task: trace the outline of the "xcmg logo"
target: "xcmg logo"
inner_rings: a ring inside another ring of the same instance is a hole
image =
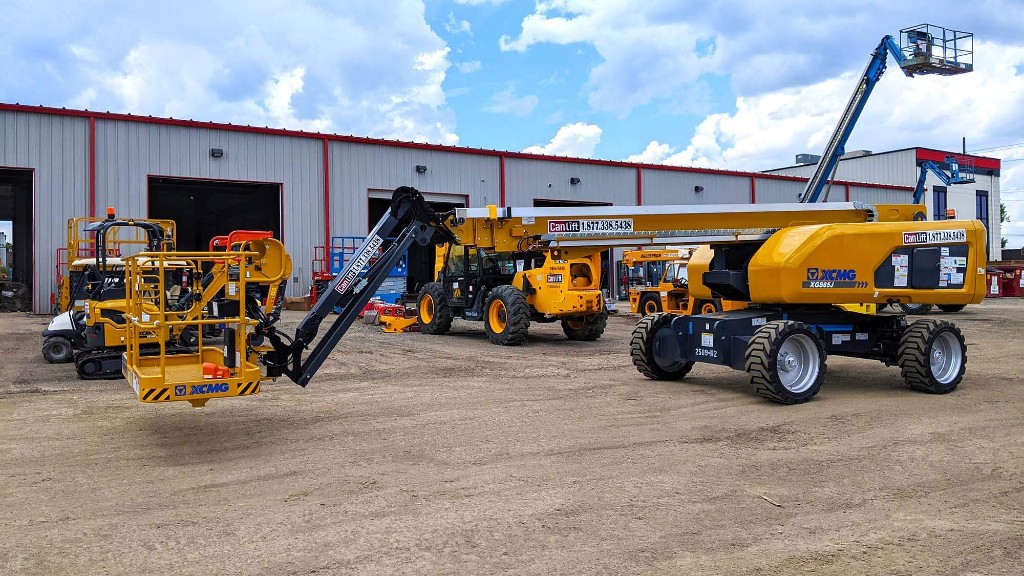
[[[856,270],[850,269],[835,269],[807,268],[807,281],[852,281],[856,280],[857,274]]]
[[[224,393],[230,391],[230,385],[227,383],[212,383],[208,384],[191,385],[186,392],[186,386],[182,385],[175,386],[175,396],[197,395],[217,393]]]

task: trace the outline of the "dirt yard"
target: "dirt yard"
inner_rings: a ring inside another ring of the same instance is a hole
[[[698,365],[685,381],[670,383],[647,381],[630,364],[626,343],[636,317],[614,316],[604,337],[594,344],[567,342],[557,325],[533,325],[529,345],[506,349],[488,344],[480,324],[457,322],[452,336],[387,335],[361,323],[349,333],[307,390],[279,380],[254,397],[213,401],[198,411],[184,403],[141,405],[124,381],[76,381],[72,365],[46,365],[38,352],[45,319],[16,313],[0,317],[0,574],[80,575],[91,574],[523,574],[1021,574],[1024,563],[1024,300],[988,301],[954,316],[969,342],[968,374],[958,390],[942,397],[905,390],[897,369],[866,361],[830,358],[827,384],[812,403],[788,407],[767,403],[750,393],[744,373]]]

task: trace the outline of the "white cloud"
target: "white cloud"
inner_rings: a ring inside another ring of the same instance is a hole
[[[426,23],[422,0],[364,3],[359,8],[297,0],[285,12],[265,0],[257,0],[242,10],[228,4],[101,3],[97,5],[26,3],[23,8],[0,13],[0,23],[8,30],[2,47],[9,73],[0,77],[0,101],[15,101],[257,125],[330,131],[397,139],[456,144],[455,115],[448,105],[442,86],[450,67],[448,46]],[[378,31],[393,30],[401,39]],[[131,32],[110,34],[113,29]]]
[[[541,146],[537,145],[526,148],[522,152],[530,153],[588,158],[592,157],[597,145],[601,142],[602,129],[596,125],[579,122],[571,124],[567,124],[560,128],[548,144]]]
[[[656,140],[650,142],[643,152],[626,157],[626,162],[631,162],[653,164],[663,163],[675,150],[667,144],[660,143]]]
[[[445,29],[450,33],[455,34],[465,34],[469,36],[473,36],[471,25],[467,20],[458,20],[455,16],[454,12],[449,12],[449,18],[445,25]]]
[[[456,64],[456,67],[460,73],[465,74],[470,74],[481,70],[482,66],[481,62],[478,60],[472,60],[474,61],[463,62]]]
[[[533,95],[528,95],[518,98],[515,97],[515,92],[513,86],[492,95],[491,100],[491,104],[483,108],[487,111],[495,113],[508,113],[523,117],[529,116],[537,106],[538,102],[537,96]]]

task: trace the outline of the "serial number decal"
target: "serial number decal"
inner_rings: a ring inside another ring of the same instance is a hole
[[[624,218],[620,219],[585,219],[563,220],[548,220],[548,233],[596,233],[629,232],[633,232],[633,219],[629,218]]]
[[[350,263],[348,270],[344,276],[337,284],[335,289],[340,293],[344,293],[345,291],[356,278],[362,269],[377,252],[380,247],[383,243],[383,239],[375,234],[368,242],[364,249],[357,258]]]
[[[932,244],[941,244],[962,243],[967,241],[966,229],[954,229],[952,230],[946,230],[907,232],[903,233],[903,245]]]
[[[701,356],[717,358],[718,356],[718,352],[717,350],[701,348],[695,348],[694,351],[694,356]]]

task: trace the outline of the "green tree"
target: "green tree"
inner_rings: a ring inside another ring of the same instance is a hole
[[[1010,221],[1007,208],[1005,203],[1000,203],[1000,222],[1002,223]],[[1001,237],[1001,248],[1006,248],[1009,240],[1005,237]]]

